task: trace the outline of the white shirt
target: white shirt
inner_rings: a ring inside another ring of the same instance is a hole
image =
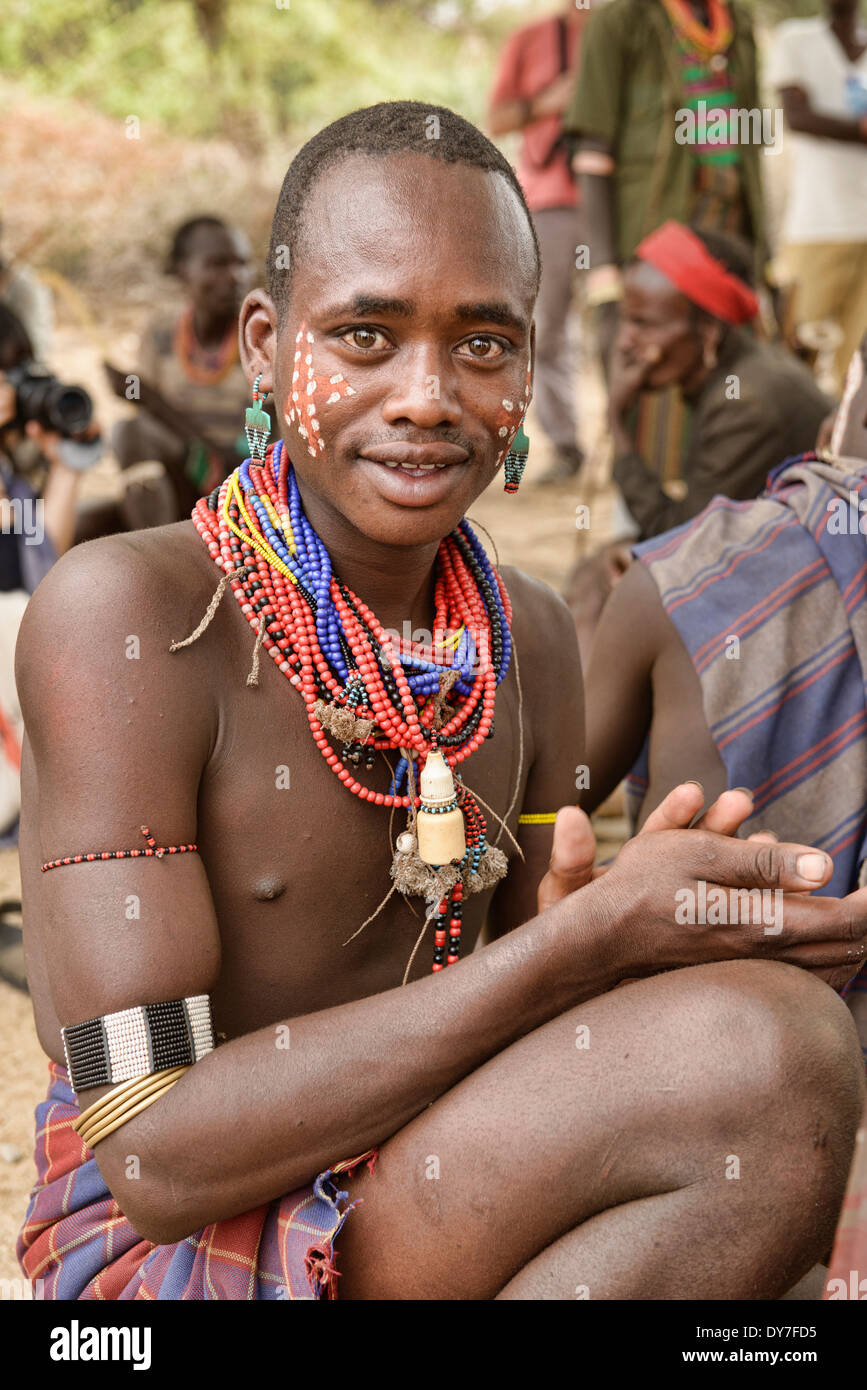
[[[782,231],[784,243],[835,242],[867,241],[867,145],[790,132],[790,183]],[[825,18],[784,21],[775,31],[768,62],[768,80],[775,89],[798,86],[806,92],[813,110],[822,115],[853,120],[857,118],[847,98],[846,82],[853,77],[867,88],[867,49],[855,63],[851,62]]]

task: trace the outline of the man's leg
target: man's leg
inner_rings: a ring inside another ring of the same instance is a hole
[[[576,396],[576,371],[569,340],[568,328],[574,283],[576,248],[579,242],[579,217],[576,209],[552,208],[535,212],[534,217],[542,258],[542,277],[535,311],[536,329],[535,393],[534,402],[541,426],[555,447],[558,457],[553,469],[542,480],[554,477],[568,478],[577,471],[582,459],[577,443]]]
[[[864,1090],[863,1067],[851,1017],[830,989],[805,972],[781,964],[743,961],[684,969],[630,984],[582,1005],[518,1041],[455,1087],[382,1146],[375,1175],[362,1174],[348,1185],[363,1201],[349,1217],[338,1241],[341,1297],[366,1298],[778,1298],[828,1251],[843,1192]]]

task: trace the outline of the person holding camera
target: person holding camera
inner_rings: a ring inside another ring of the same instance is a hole
[[[59,557],[74,541],[78,492],[82,473],[100,458],[102,447],[88,394],[79,387],[66,385],[35,364],[33,347],[26,329],[10,308],[0,302],[0,847],[16,841],[20,796],[19,774],[23,725],[14,678],[14,652],[20,622],[31,594]]]
[[[91,397],[81,388],[64,384],[34,363],[34,352],[24,325],[7,306],[0,304],[0,593],[21,588],[30,594],[57,558],[72,546],[75,532],[77,500],[81,476],[101,458],[102,445],[93,417]]]

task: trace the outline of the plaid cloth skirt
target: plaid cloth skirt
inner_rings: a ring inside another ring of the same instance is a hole
[[[50,1300],[311,1300],[337,1297],[334,1240],[353,1205],[334,1179],[341,1173],[348,1176],[363,1161],[373,1171],[376,1149],[324,1172],[312,1184],[257,1209],[212,1224],[176,1243],[157,1246],[137,1235],[103,1180],[92,1153],[71,1126],[80,1113],[65,1067],[49,1062],[51,1082],[46,1100],[36,1108],[36,1179],[17,1246],[18,1259],[38,1298]]]

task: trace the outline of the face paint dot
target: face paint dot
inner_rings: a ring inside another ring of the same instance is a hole
[[[515,408],[513,402],[507,399],[503,399],[502,403],[505,408],[510,411]]]
[[[320,424],[318,420],[314,418],[311,423],[312,423],[312,427],[315,432],[320,432]]]
[[[306,335],[308,342],[312,344],[314,342],[314,338],[312,334],[308,331]]]
[[[306,364],[312,364],[312,354],[307,354],[304,359]]]
[[[318,441],[318,446],[320,451],[323,452],[325,451],[325,444],[321,437]]]
[[[298,401],[298,394],[297,390],[292,392],[292,397],[293,401]]]
[[[309,447],[308,448],[308,452],[311,456],[315,458],[316,456],[316,452],[315,448]]]
[[[296,336],[296,342],[301,342],[303,335],[303,330],[299,330]]]
[[[308,414],[311,416],[315,415],[316,410],[315,403],[310,403],[307,408]]]
[[[350,396],[356,394],[355,389],[348,385],[345,390],[345,395]]]
[[[507,436],[509,432],[508,427],[502,425],[498,432],[500,437],[502,438]]]
[[[330,379],[330,383],[335,384],[340,382],[344,380],[343,375],[341,374],[335,374]]]
[[[337,403],[341,398],[339,392],[333,392],[328,398],[326,403],[329,404]]]
[[[311,380],[307,384],[306,390],[308,395],[313,393],[315,389],[316,384],[315,380]]]
[[[299,361],[301,356],[301,349],[296,349],[294,356],[294,361]]]

